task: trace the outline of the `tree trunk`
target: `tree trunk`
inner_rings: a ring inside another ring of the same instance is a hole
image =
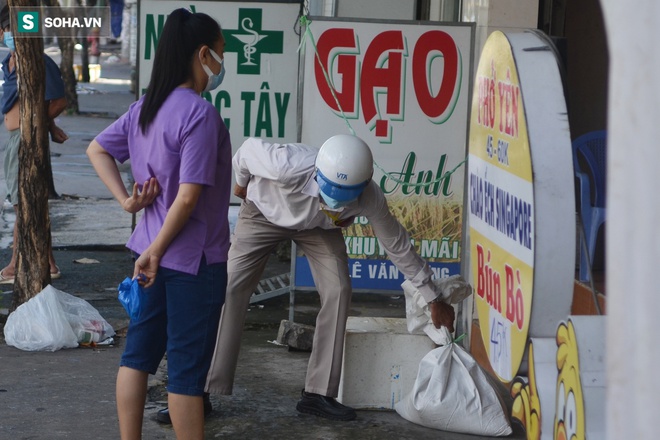
[[[23,38],[16,36],[16,56],[19,86],[19,98],[21,137],[19,149],[19,200],[17,216],[17,262],[13,301],[12,305],[14,309],[34,296],[50,283],[49,256],[51,246],[50,223],[48,207],[48,184],[46,174],[50,161],[48,145],[48,119],[45,104],[45,66],[43,58],[43,40],[39,38]],[[36,7],[38,3],[34,0],[10,0],[10,6]]]
[[[67,107],[66,111],[70,114],[74,113],[79,114],[79,104],[76,90],[77,80],[73,69],[74,59],[74,38],[64,38],[58,37],[58,42],[61,52],[61,58],[60,69],[64,83],[65,89],[65,96],[67,100]]]
[[[82,47],[81,54],[81,61],[82,81],[80,82],[86,83],[90,83],[89,64],[89,52],[88,54],[89,45],[87,39],[87,32],[85,28],[82,28],[80,32],[80,39]]]
[[[87,29],[84,27],[80,29],[80,38],[82,47],[81,54],[81,62],[82,78],[81,82],[86,83],[90,83],[89,64],[89,47],[88,34]],[[83,4],[83,0],[78,0],[79,6],[85,6],[92,7],[96,5],[96,0],[88,0]]]
[[[62,28],[55,28],[57,34],[59,47],[61,51],[61,56],[60,69],[65,89],[65,95],[67,102],[67,107],[65,111],[69,114],[79,114],[79,104],[76,89],[77,79],[73,69],[74,61],[74,48],[75,42],[72,31]],[[52,7],[60,7],[58,0],[46,0],[45,5]]]

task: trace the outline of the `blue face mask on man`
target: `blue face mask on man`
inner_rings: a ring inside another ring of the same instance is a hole
[[[11,51],[15,51],[15,47],[14,38],[11,32],[9,31],[5,31],[4,33],[3,40],[4,38],[4,43]]]
[[[346,206],[353,201],[351,200],[343,201],[339,201],[326,195],[326,194],[321,191],[320,194],[324,201],[327,206],[332,209],[338,209]]]
[[[202,63],[202,67],[204,71],[208,76],[208,81],[206,86],[203,91],[206,92],[216,89],[223,81],[225,72],[224,60],[220,58],[218,54],[211,49],[208,49],[211,55],[221,66],[221,70],[219,74],[214,74],[210,68],[206,65]],[[201,63],[201,57],[200,60]]]

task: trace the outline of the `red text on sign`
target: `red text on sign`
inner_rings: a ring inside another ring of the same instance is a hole
[[[358,117],[361,108],[365,124],[374,126],[376,137],[387,138],[391,136],[391,119],[403,120],[405,112],[406,62],[408,56],[406,38],[401,30],[384,31],[375,36],[364,50],[360,46],[355,30],[348,28],[331,28],[321,34],[316,45],[317,55],[314,65],[314,74],[319,93],[324,102],[334,111],[350,117]],[[460,52],[453,38],[444,31],[432,30],[423,34],[417,39],[412,54],[412,81],[416,99],[421,111],[434,123],[444,122],[452,112],[460,89],[461,75]],[[441,69],[433,69],[434,63],[440,63]]]
[[[476,247],[477,253],[477,292],[478,296],[485,300],[490,307],[502,314],[502,296],[501,277],[500,273],[491,266],[491,254],[490,249],[485,256],[483,247],[478,243]],[[514,268],[505,263],[505,281],[506,295],[505,312],[503,316],[520,330],[524,329],[523,328],[525,317],[524,298],[520,271],[516,269],[514,277]]]

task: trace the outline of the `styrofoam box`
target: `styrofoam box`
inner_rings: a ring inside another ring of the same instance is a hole
[[[340,402],[351,407],[365,409],[394,409],[394,405],[411,391],[415,381],[421,359],[436,346],[425,333],[411,334],[407,331],[406,318],[361,317],[349,317],[347,323],[342,372],[338,396]]]

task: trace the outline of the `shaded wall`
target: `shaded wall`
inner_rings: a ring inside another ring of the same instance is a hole
[[[599,0],[572,0],[565,3],[564,30],[564,35],[566,39],[568,104],[572,139],[588,132],[607,128],[608,50],[602,13]]]

